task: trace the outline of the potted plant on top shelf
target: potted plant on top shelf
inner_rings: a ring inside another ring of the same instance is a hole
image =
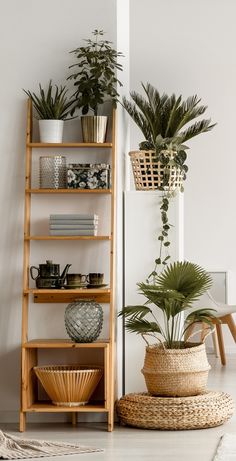
[[[104,143],[106,137],[107,123],[107,116],[99,115],[99,107],[105,102],[110,101],[115,105],[119,96],[117,89],[117,85],[122,86],[122,83],[116,78],[116,70],[122,71],[123,66],[117,62],[117,58],[123,56],[121,52],[116,51],[112,46],[112,42],[100,38],[104,35],[104,31],[95,29],[93,33],[94,39],[85,40],[86,44],[70,52],[75,54],[77,59],[76,63],[71,65],[69,68],[73,68],[73,73],[67,78],[74,81],[75,90],[73,97],[77,100],[71,112],[72,116],[76,109],[82,109],[82,115],[81,119],[83,139],[84,142]],[[90,111],[94,115],[87,115]]]
[[[138,283],[140,294],[146,298],[146,302],[142,305],[130,306],[126,307],[118,314],[124,317],[126,330],[141,336],[147,343],[144,367],[141,371],[144,375],[148,391],[154,395],[183,396],[202,394],[206,388],[209,368],[204,344],[190,343],[185,340],[187,333],[195,323],[204,322],[212,329],[212,320],[214,316],[214,309],[195,309],[191,306],[210,287],[212,282],[209,274],[198,265],[184,261],[171,264],[157,277],[154,284]],[[157,310],[162,313],[163,323],[157,319]],[[148,337],[154,338],[154,344],[150,345],[147,340]],[[185,313],[185,319],[182,318]]]
[[[160,253],[153,272],[149,275],[156,276],[156,266],[162,264],[166,265],[169,258],[168,248],[170,244],[168,236],[170,226],[168,218],[169,200],[176,194],[176,190],[183,191],[183,182],[186,178],[188,168],[186,164],[188,146],[184,144],[194,137],[211,130],[216,125],[211,123],[211,119],[203,119],[190,124],[194,120],[205,113],[207,106],[201,105],[197,95],[191,96],[184,100],[181,95],[177,97],[174,93],[170,96],[164,93],[161,95],[155,87],[148,83],[142,85],[144,96],[134,91],[130,93],[133,102],[123,98],[123,106],[144,135],[144,140],[139,145],[140,151],[130,152],[130,155],[136,190],[163,190],[160,207],[162,226],[158,240],[160,240]],[[166,249],[165,257],[162,257],[163,245]]]
[[[45,91],[39,83],[39,93],[38,95],[33,92],[24,90],[24,92],[28,95],[32,102],[35,110],[39,119],[39,123],[40,141],[44,143],[62,143],[64,122],[65,121],[76,117],[69,117],[72,106],[74,104],[74,100],[70,98],[67,98],[67,90],[65,86],[61,86],[53,85],[51,79],[46,90]]]

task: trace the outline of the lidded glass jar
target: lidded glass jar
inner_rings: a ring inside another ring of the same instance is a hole
[[[75,342],[83,343],[87,343],[95,341],[98,337],[101,332],[103,323],[103,311],[101,305],[92,299],[77,299],[71,303],[66,307],[65,314],[65,324],[66,330],[70,338]]]

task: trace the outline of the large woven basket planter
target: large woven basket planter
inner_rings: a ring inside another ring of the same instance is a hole
[[[200,429],[218,426],[224,423],[233,415],[234,409],[234,404],[232,398],[227,394],[223,392],[216,392],[208,391],[202,395],[190,397],[153,397],[146,393],[132,394],[128,394],[120,399],[117,404],[117,413],[121,423],[124,425],[147,429],[172,430]]]
[[[172,191],[181,187],[183,180],[183,176],[181,170],[173,165],[173,166],[165,168],[164,169],[160,162],[156,161],[155,157],[156,155],[155,151],[150,150],[146,151],[142,150],[143,151],[133,151],[129,153],[131,161],[132,167],[135,186],[136,190],[157,190],[155,189]],[[163,181],[166,176],[168,176],[168,181],[166,185]]]
[[[206,391],[209,369],[211,368],[208,362],[205,348],[205,344],[188,343],[184,349],[166,349],[161,345],[147,346],[144,364],[142,371],[144,376],[148,392],[153,395],[174,396],[192,396],[200,394]]]
[[[102,369],[97,367],[91,367],[68,365],[62,365],[60,366],[42,366],[34,367],[34,370],[40,382],[52,401],[53,404],[60,406],[76,406],[85,405],[89,400],[101,378],[103,373]]]

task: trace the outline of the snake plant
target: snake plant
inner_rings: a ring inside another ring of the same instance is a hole
[[[37,96],[34,92],[23,90],[28,96],[32,101],[34,107],[37,113],[39,119],[62,120],[68,119],[68,115],[70,114],[72,106],[75,101],[66,97],[67,90],[65,86],[60,86],[54,85],[54,89],[53,87],[52,80],[50,80],[47,88],[45,91],[39,83],[39,93]],[[69,118],[75,118],[74,116]]]

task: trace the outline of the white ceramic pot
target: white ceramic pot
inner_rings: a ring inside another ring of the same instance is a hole
[[[63,129],[64,125],[64,121],[62,120],[52,120],[42,119],[44,120],[39,120],[39,124],[40,142],[45,143],[62,143]]]

